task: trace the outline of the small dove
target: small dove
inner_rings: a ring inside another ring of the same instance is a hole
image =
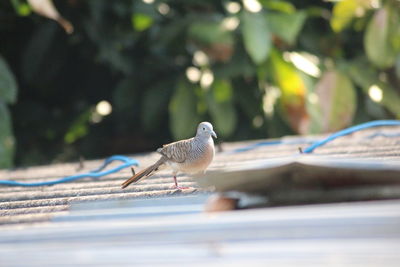
[[[189,174],[204,173],[205,171],[212,161],[215,153],[213,137],[217,138],[217,136],[213,129],[212,123],[206,122],[201,122],[198,126],[196,136],[192,138],[179,141],[164,145],[156,151],[161,154],[161,158],[157,162],[136,174],[122,183],[122,188],[125,188],[132,183],[148,177],[154,174],[165,166],[172,168],[175,187],[178,189],[187,189],[187,187],[179,187],[176,176],[178,172],[183,172]]]

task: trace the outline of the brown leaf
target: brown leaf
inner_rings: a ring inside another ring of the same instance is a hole
[[[233,52],[233,45],[231,44],[219,43],[215,43],[207,47],[203,47],[204,52],[208,55],[208,57],[215,61],[220,62],[225,62],[229,61],[232,56]]]
[[[351,124],[355,113],[356,105],[356,93],[350,79],[345,74],[333,70],[325,72],[317,84],[315,90],[316,96],[317,94],[323,120],[322,123],[322,132],[330,132],[339,130]]]
[[[62,17],[58,12],[53,3],[51,0],[27,0],[33,11],[40,15],[56,21],[61,25],[68,34],[72,33],[74,29],[72,24],[67,20]]]
[[[283,106],[287,114],[288,114],[287,119],[292,129],[301,134],[307,134],[309,130],[310,124],[310,118],[306,108],[305,99],[303,98],[299,98],[298,100],[299,102],[295,104],[285,103],[283,103]]]

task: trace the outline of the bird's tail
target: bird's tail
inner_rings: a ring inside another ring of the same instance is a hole
[[[165,163],[165,158],[163,157],[161,157],[156,163],[150,166],[136,174],[121,184],[122,190],[132,183],[136,182],[142,179],[150,176],[156,172],[161,165]]]

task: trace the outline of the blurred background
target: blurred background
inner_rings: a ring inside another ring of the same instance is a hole
[[[86,0],[1,0],[0,5],[0,167],[24,166],[107,156],[112,154],[151,151],[164,143],[193,136],[197,123],[204,120],[212,121],[221,141],[228,141],[278,137],[291,134],[313,134],[331,132],[353,124],[376,119],[400,118],[400,2],[396,0],[293,1],[265,0],[222,1],[202,0],[132,0],[128,1]]]

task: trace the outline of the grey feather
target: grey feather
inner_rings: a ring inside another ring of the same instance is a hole
[[[211,136],[217,137],[216,136],[211,124],[207,122],[203,122],[198,125],[197,132],[195,137],[167,144],[157,150],[162,156],[157,162],[128,179],[122,184],[122,188],[126,187],[130,184],[152,175],[157,172],[160,166],[164,164],[170,165],[174,171],[174,175],[179,171],[191,173],[205,170],[213,159],[214,153],[214,144]]]

